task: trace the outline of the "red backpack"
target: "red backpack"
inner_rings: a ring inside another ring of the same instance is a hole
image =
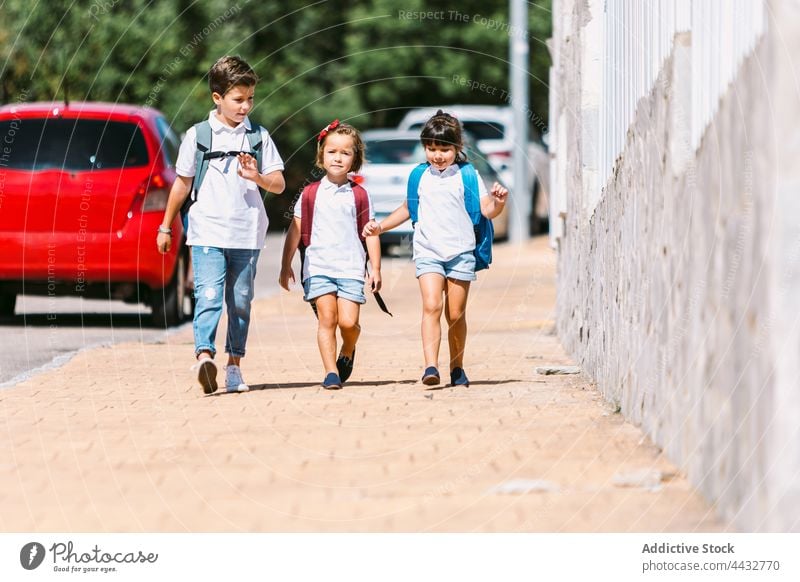
[[[300,242],[301,264],[301,277],[302,275],[302,265],[305,255],[305,250],[311,243],[311,234],[313,222],[313,216],[317,192],[321,181],[316,181],[306,186],[302,192],[301,215],[301,238]],[[356,210],[356,224],[358,235],[366,252],[367,251],[363,230],[369,219],[369,202],[366,190],[360,185],[350,180],[350,185],[353,191]],[[374,292],[375,299],[382,311],[392,316],[382,298],[378,292]],[[316,303],[311,302],[312,308],[316,316]],[[368,256],[368,251],[365,266],[365,272],[367,272]]]
[[[317,192],[320,185],[320,180],[308,185],[303,189],[302,198],[301,239],[301,250],[310,246],[314,210]],[[364,238],[362,235],[364,227],[369,220],[369,203],[367,193],[365,189],[357,183],[350,181],[350,185],[353,191],[356,210],[356,219],[359,238],[365,244]]]

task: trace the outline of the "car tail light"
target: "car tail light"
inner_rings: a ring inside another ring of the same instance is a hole
[[[159,211],[165,211],[169,194],[169,190],[166,182],[162,176],[158,175],[154,175],[144,182],[139,190],[138,195],[144,198],[144,202],[142,208],[142,212]]]

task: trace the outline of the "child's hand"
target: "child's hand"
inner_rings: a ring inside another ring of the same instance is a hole
[[[282,268],[279,277],[279,283],[282,288],[289,291],[289,281],[295,284],[296,280],[292,267],[288,267],[286,268]]]
[[[381,277],[380,270],[373,270],[368,278],[368,283],[372,292],[374,293],[380,291],[382,285],[382,281]]]
[[[240,153],[238,157],[239,165],[238,172],[239,176],[247,180],[256,181],[259,175],[256,158],[246,153]]]
[[[170,249],[172,244],[172,239],[171,235],[159,232],[156,239],[157,245],[159,252],[163,254],[167,253]]]
[[[492,185],[491,194],[496,201],[500,203],[504,204],[508,195],[508,190],[502,186],[497,182]]]
[[[368,222],[364,227],[362,234],[363,237],[378,235],[383,231],[379,223],[373,219]]]

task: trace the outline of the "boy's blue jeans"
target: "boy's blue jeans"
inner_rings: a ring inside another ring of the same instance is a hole
[[[228,327],[225,351],[234,357],[243,357],[249,328],[251,304],[254,294],[254,283],[259,250],[243,249],[227,249],[214,247],[196,246],[192,248],[192,260],[194,275],[194,295],[196,301],[193,324],[195,343],[195,355],[204,350],[216,354],[214,342],[223,306],[223,292],[228,314]]]

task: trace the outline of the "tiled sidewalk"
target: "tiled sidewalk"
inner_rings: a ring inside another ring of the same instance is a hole
[[[253,388],[250,393],[204,397],[187,369],[192,363],[191,330],[172,336],[168,345],[125,344],[82,353],[62,367],[0,392],[0,425],[5,445],[0,450],[0,528],[7,531],[720,531],[725,527],[685,479],[640,432],[607,406],[583,376],[536,376],[535,366],[570,363],[553,332],[555,257],[542,237],[522,246],[496,246],[493,268],[481,274],[471,290],[466,368],[473,382],[470,388],[427,391],[417,381],[422,371],[419,296],[410,261],[385,261],[383,294],[396,317],[388,318],[371,302],[362,311],[362,332],[355,372],[343,391],[329,392],[318,387],[323,375],[315,338],[315,319],[297,291],[257,302],[244,373]],[[445,334],[440,365],[447,372],[447,344]],[[646,483],[653,470],[665,476],[660,483]]]

